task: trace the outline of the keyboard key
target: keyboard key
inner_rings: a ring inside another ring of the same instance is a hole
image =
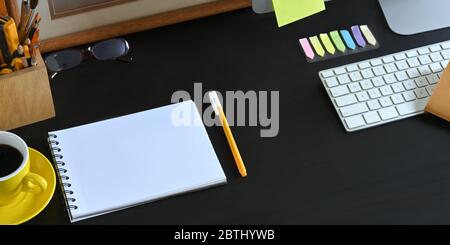
[[[399,82],[397,83],[395,83],[391,85],[392,88],[395,93],[400,93],[405,91],[405,89],[403,85],[403,83]]]
[[[375,59],[371,61],[370,62],[372,66],[375,66],[382,65],[383,63],[381,59]]]
[[[423,87],[428,85],[428,81],[427,81],[426,77],[421,77],[414,79],[415,83],[416,83],[417,87]]]
[[[447,66],[449,62],[449,60],[445,60],[441,62],[441,66],[445,69]]]
[[[394,54],[395,60],[400,61],[398,60],[403,60],[407,58],[405,54],[404,53],[400,53],[395,55]]]
[[[365,125],[365,122],[362,116],[361,115],[357,115],[355,116],[349,117],[345,119],[345,121],[347,125],[348,128],[351,129],[357,128]]]
[[[442,42],[441,47],[444,49],[450,49],[450,41],[447,41],[443,43]]]
[[[366,123],[369,124],[377,123],[377,122],[381,121],[381,119],[378,113],[376,112],[370,112],[363,114],[363,116],[365,120]]]
[[[384,66],[378,66],[374,68],[373,67],[373,71],[376,76],[380,76],[386,74],[386,72],[384,68],[382,67]]]
[[[425,88],[418,88],[414,90],[414,91],[416,95],[418,99],[419,97],[419,99],[428,97],[428,93]]]
[[[415,80],[408,80],[404,82],[403,83],[403,84],[406,90],[411,90],[416,88],[417,87],[415,82],[413,81]]]
[[[439,64],[441,63],[434,63],[430,65],[430,67],[433,73],[437,73],[443,71],[443,69],[441,65]]]
[[[333,71],[329,70],[324,71],[322,72],[322,76],[325,78],[328,78],[334,76],[334,75]]]
[[[368,93],[371,99],[375,99],[381,97],[381,94],[378,88],[373,89],[369,90],[368,89]]]
[[[350,65],[346,67],[347,71],[350,72],[356,71],[360,69],[355,65]]]
[[[390,63],[386,65],[384,65],[385,70],[389,73],[392,73],[397,71],[397,67],[394,63]]]
[[[405,101],[402,95],[400,94],[395,94],[391,96],[391,101],[392,99],[393,103],[397,105],[402,103],[405,102]]]
[[[387,56],[383,58],[382,59],[384,63],[390,63],[395,61],[393,56]]]
[[[408,79],[409,78],[406,72],[405,71],[401,71],[396,73],[395,74],[395,75],[398,81],[403,81]]]
[[[346,84],[351,82],[351,81],[348,76],[347,74],[344,74],[337,77],[337,78],[340,84]]]
[[[416,100],[398,105],[396,106],[398,111],[402,116],[410,114],[424,111],[425,108],[428,102],[428,99],[418,99],[420,100]]]
[[[392,90],[391,86],[387,85],[382,87],[381,86],[380,90],[383,96],[391,95],[393,94],[393,90]]]
[[[377,110],[381,108],[381,106],[378,101],[379,100],[370,100],[372,101],[368,101],[367,104],[370,110]]]
[[[418,51],[419,54],[422,55],[430,53],[429,49],[427,48],[420,48]]]
[[[450,59],[450,49],[445,49],[447,50],[441,51],[441,56],[442,54],[443,58],[447,60]]]
[[[349,92],[348,88],[346,87],[348,86],[342,85],[340,86],[331,88],[330,90],[330,94],[331,93],[333,97],[337,97],[348,94]]]
[[[343,117],[347,117],[363,113],[368,111],[368,108],[366,104],[364,103],[358,103],[360,104],[355,104],[344,107],[341,108],[340,111]]]
[[[414,92],[412,91],[409,91],[405,92],[402,94],[405,100],[407,101],[411,101],[416,100],[416,97]]]
[[[411,58],[407,60],[408,65],[412,68],[415,67],[420,66],[420,63],[418,59],[416,58]]]
[[[376,77],[372,79],[372,83],[373,83],[375,87],[379,87],[384,85],[386,84],[383,78],[381,77]]]
[[[400,70],[404,70],[409,68],[409,67],[406,61],[402,60],[400,61],[399,61],[395,63],[399,71]]]
[[[375,76],[372,71],[371,69],[366,69],[361,71],[363,78],[367,79],[370,78],[374,77]]]
[[[387,108],[381,109],[378,111],[382,119],[383,120],[387,120],[395,118],[399,116],[399,115],[395,107],[391,107]]]
[[[338,85],[338,81],[337,81],[336,77],[332,77],[325,79],[325,81],[327,85],[329,88],[334,87]]]
[[[358,100],[358,101],[362,102],[366,101],[370,99],[368,93],[365,91],[364,91],[357,93],[356,96]]]
[[[391,101],[390,97],[384,97],[379,99],[379,103],[380,103],[382,107],[388,107],[393,105],[392,100]]]
[[[346,72],[345,68],[341,67],[336,69],[335,68],[334,72],[336,75],[340,75],[346,73]]]
[[[431,71],[429,67],[427,66],[422,66],[424,67],[420,67],[418,68],[419,72],[422,76],[427,76],[425,75],[431,74]]]
[[[433,63],[434,62],[439,62],[443,60],[443,59],[439,52],[435,52],[437,53],[432,53],[430,56],[430,57]]]
[[[368,62],[363,62],[358,65],[360,69],[363,69],[370,68],[370,63]]]
[[[387,84],[389,84],[397,82],[397,81],[396,77],[392,74],[388,74],[382,77],[384,78],[384,79]]]
[[[411,58],[417,56],[418,56],[418,55],[417,51],[413,50],[406,52],[406,56],[409,58]]]
[[[408,70],[407,69],[407,73],[410,78],[415,78],[420,76],[420,75],[419,71],[415,68],[413,68]]]
[[[359,83],[357,82],[352,82],[354,83],[350,83],[348,86],[351,93],[355,93],[361,91],[362,89]]]
[[[439,78],[436,74],[433,74],[429,75],[425,78],[429,81],[428,82],[430,85],[437,84],[439,80]]]
[[[436,52],[441,50],[441,49],[440,45],[436,44],[431,46],[428,48],[432,51],[430,52]]]
[[[351,81],[358,81],[362,79],[361,73],[358,71],[354,72],[353,72],[349,74]]]
[[[341,107],[357,103],[358,102],[355,95],[351,94],[343,96],[342,96],[335,99],[336,103],[339,106],[337,107]]]
[[[373,85],[371,81],[369,80],[362,80],[364,81],[360,81],[360,86],[361,84],[362,89],[367,90],[373,88]]]
[[[432,63],[432,61],[428,55],[423,55],[425,56],[421,56],[420,55],[419,60],[422,65],[424,65]]]

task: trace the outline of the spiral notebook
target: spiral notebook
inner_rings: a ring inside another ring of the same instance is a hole
[[[226,177],[219,162],[195,104],[191,101],[172,105],[95,123],[49,133],[49,142],[53,155],[66,203],[71,222],[77,221],[179,194],[226,183]]]

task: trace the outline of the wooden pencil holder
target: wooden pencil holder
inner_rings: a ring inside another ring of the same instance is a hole
[[[0,76],[0,130],[10,130],[34,123],[40,121],[54,117],[55,113],[47,70],[41,54],[37,51],[37,57],[38,65],[33,67],[26,68],[9,74]]]

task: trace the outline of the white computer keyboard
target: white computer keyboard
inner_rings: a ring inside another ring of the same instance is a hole
[[[350,132],[360,130],[417,115],[423,113],[426,105],[443,71],[450,59],[450,41],[443,42],[364,61],[326,70],[318,73],[346,130]]]

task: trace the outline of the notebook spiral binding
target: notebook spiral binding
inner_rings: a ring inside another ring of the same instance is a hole
[[[60,144],[57,138],[58,136],[54,134],[49,134],[48,140],[55,164],[56,164],[57,172],[61,181],[62,188],[65,194],[65,199],[67,203],[68,208],[76,210],[78,207],[76,204],[76,199],[73,197],[74,193],[70,188],[73,185],[69,182],[70,178],[68,175],[68,171],[65,167],[66,163],[63,160],[63,155],[61,154],[62,150],[59,146]]]

